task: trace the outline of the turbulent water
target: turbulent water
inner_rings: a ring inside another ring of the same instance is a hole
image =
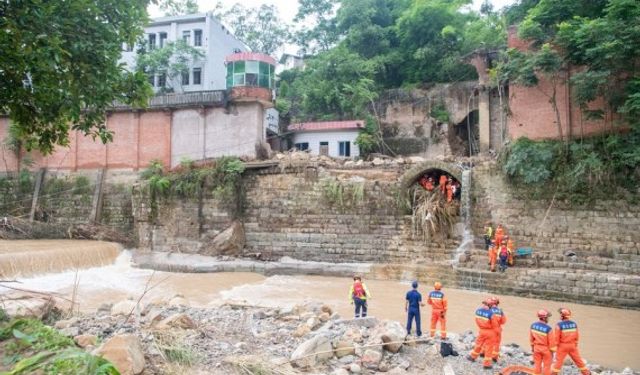
[[[453,257],[453,263],[455,267],[460,262],[460,258],[469,250],[473,243],[473,238],[471,230],[471,221],[470,217],[471,211],[471,200],[470,196],[471,186],[471,169],[467,169],[462,172],[462,179],[461,184],[462,188],[461,193],[461,207],[460,209],[463,220],[463,232],[461,244],[458,247],[454,252]]]
[[[101,303],[118,301],[128,297],[138,298],[143,292],[146,284],[152,287],[142,302],[182,294],[195,306],[217,305],[226,301],[243,302],[267,306],[286,306],[307,301],[320,301],[330,304],[344,317],[349,317],[352,313],[347,297],[350,280],[346,278],[311,276],[275,276],[267,278],[257,274],[245,273],[194,274],[155,272],[131,267],[131,255],[126,251],[121,253],[113,264],[79,271],[78,298],[81,310],[90,311],[98,307]],[[640,311],[634,311],[516,297],[505,296],[500,298],[508,319],[503,335],[503,343],[516,342],[527,349],[528,327],[535,319],[535,312],[542,307],[555,312],[561,305],[572,309],[581,331],[580,348],[584,357],[591,362],[618,369],[628,366],[640,370],[640,358],[637,354],[640,343]],[[404,322],[404,297],[409,282],[365,280],[372,295],[369,305],[370,315]],[[473,313],[486,294],[472,291],[447,289],[445,285],[444,291],[449,299],[448,328],[449,332],[460,332],[474,328]],[[70,294],[74,286],[75,270],[27,278],[19,278],[21,288]],[[429,310],[423,311],[423,330],[428,331]],[[430,289],[425,285],[420,288],[424,296]]]
[[[59,272],[74,268],[85,268],[112,264],[121,251],[121,247],[117,244],[108,242],[72,240],[50,240],[46,241],[34,240],[22,240],[20,241],[0,241],[0,278],[8,279],[18,276],[25,277],[44,273]]]

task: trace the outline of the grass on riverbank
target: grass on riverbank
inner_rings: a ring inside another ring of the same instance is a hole
[[[0,322],[0,375],[19,375],[36,373],[50,375],[73,375],[77,374],[98,375],[119,375],[119,373],[111,363],[103,358],[94,356],[76,347],[72,339],[63,335],[59,332],[37,320],[31,319],[14,319],[10,321]]]

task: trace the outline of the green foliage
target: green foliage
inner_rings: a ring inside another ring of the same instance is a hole
[[[197,168],[191,160],[182,160],[180,168],[172,172],[165,172],[162,163],[156,160],[151,162],[149,166],[141,173],[141,178],[146,181],[146,185],[149,190],[149,196],[151,203],[151,217],[156,219],[159,200],[174,197],[186,199],[201,199],[203,195],[209,188],[214,197],[221,200],[236,216],[242,212],[244,201],[244,189],[242,185],[242,177],[245,167],[242,161],[234,157],[223,157],[216,160],[211,164]]]
[[[463,61],[466,54],[479,48],[486,49],[500,48],[506,44],[506,25],[497,13],[488,10],[481,14],[462,9],[470,2],[461,0],[452,1],[448,0],[413,1],[407,0],[342,0],[336,12],[336,0],[300,0],[299,22],[306,24],[311,18],[318,21],[314,28],[303,27],[296,39],[306,52],[317,53],[306,58],[307,64],[304,70],[298,70],[293,73],[284,72],[280,77],[289,87],[289,92],[281,96],[283,102],[279,106],[290,114],[293,119],[304,121],[312,119],[343,119],[361,117],[372,110],[370,100],[376,98],[381,90],[393,87],[425,85],[437,82],[456,82],[476,78],[476,69]],[[363,144],[370,140],[365,134]]]
[[[112,138],[112,134],[104,124],[106,111],[115,100],[138,107],[145,106],[150,95],[150,88],[144,75],[137,72],[127,72],[119,62],[123,43],[133,44],[142,33],[147,19],[147,0],[133,1],[87,0],[54,1],[31,0],[4,2],[0,3],[0,43],[2,50],[0,59],[0,112],[7,113],[16,128],[15,135],[27,150],[37,149],[46,154],[52,152],[55,145],[68,146],[70,130],[76,130],[108,143]]]
[[[376,120],[372,116],[368,116],[365,124],[365,128],[361,130],[356,139],[354,144],[358,145],[359,149],[361,155],[365,156],[375,151],[376,151],[380,148],[379,135],[379,127]]]
[[[567,152],[561,142],[553,141],[535,142],[522,137],[507,148],[501,156],[502,169],[512,183],[528,188],[537,195],[549,197],[555,191],[563,197],[578,201],[592,200],[600,198],[611,198],[626,191],[636,195],[640,162],[640,129],[634,128],[627,134],[612,134],[583,141],[576,141],[569,143]]]
[[[322,189],[324,197],[328,204],[335,208],[342,210],[348,209],[352,209],[360,205],[364,200],[365,195],[364,184],[363,182],[350,182],[331,179],[328,179],[322,182]]]
[[[6,341],[5,347],[6,351],[4,359],[6,365],[15,364],[6,375],[19,375],[37,373],[42,373],[46,375],[73,375],[77,374],[100,375],[120,375],[112,364],[103,358],[94,356],[76,347],[72,339],[63,335],[56,330],[45,325],[40,321],[32,319],[16,319],[6,323],[0,323],[0,341]]]
[[[530,185],[548,183],[551,179],[553,174],[552,170],[553,166],[552,164],[557,156],[558,148],[556,142],[535,142],[525,138],[520,138],[508,148],[504,155],[503,171],[513,179]]]
[[[262,4],[260,7],[252,7],[248,8],[240,3],[236,3],[227,11],[221,17],[233,31],[235,36],[244,42],[251,50],[269,55],[273,55],[289,39],[290,35],[289,26],[280,19],[277,8],[273,5]]]
[[[165,12],[165,16],[175,16],[192,14],[200,12],[199,11],[197,0],[159,0],[158,4],[161,10]]]
[[[450,119],[450,115],[445,106],[443,102],[442,102],[435,104],[431,109],[430,113],[430,117],[431,117],[441,123],[449,123]]]

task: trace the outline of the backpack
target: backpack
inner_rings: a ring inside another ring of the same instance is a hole
[[[458,352],[456,352],[453,348],[452,344],[447,342],[441,342],[440,351],[440,353],[442,357],[453,356],[458,356]]]
[[[363,283],[354,283],[353,288],[353,296],[357,298],[362,298],[362,297],[366,296],[366,293],[362,284]]]

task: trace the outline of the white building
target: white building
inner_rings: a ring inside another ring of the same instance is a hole
[[[151,84],[158,89],[163,86],[172,88],[176,92],[185,92],[211,90],[224,90],[226,86],[226,70],[224,65],[225,57],[235,52],[248,51],[247,47],[239,40],[210,13],[165,17],[153,19],[145,29],[145,39],[147,48],[162,48],[166,43],[181,40],[192,46],[202,50],[204,56],[201,60],[191,63],[189,69],[176,77],[170,82],[166,82],[167,78],[165,74],[160,73],[150,78]],[[131,69],[135,69],[136,51],[139,46],[125,46],[121,59]]]
[[[305,62],[304,57],[290,54],[284,53],[281,57],[276,68],[276,73],[280,73],[283,71],[296,68],[305,68]]]
[[[293,133],[293,139],[294,147],[300,150],[309,150],[310,153],[316,155],[325,155],[333,157],[355,158],[360,155],[358,146],[354,143],[360,131],[365,125],[364,120],[355,120],[353,121],[315,122],[299,123],[289,125],[288,130]]]

